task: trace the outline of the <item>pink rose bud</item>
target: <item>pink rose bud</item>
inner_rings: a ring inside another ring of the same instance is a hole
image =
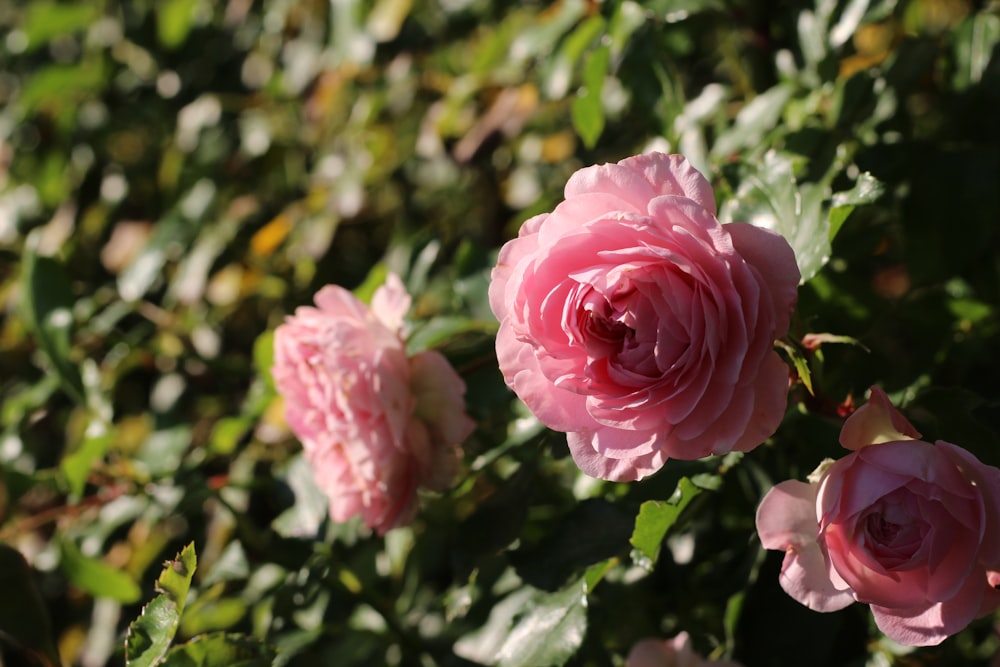
[[[853,452],[841,459],[823,464],[807,483],[792,480],[779,483],[766,494],[756,513],[757,530],[764,548],[786,551],[779,582],[787,593],[803,604],[817,611],[836,611],[856,601],[870,605],[877,625],[891,639],[910,646],[935,645],[1000,606],[1000,593],[995,588],[1000,579],[1000,471],[953,444],[937,440],[935,444],[919,440],[920,433],[893,407],[882,390],[873,386],[869,401],[845,421],[840,442]]]
[[[633,646],[628,655],[625,667],[742,667],[738,662],[726,661],[706,660],[692,650],[689,634],[682,632],[671,640],[645,639],[638,642]]]
[[[325,286],[315,296],[316,307],[301,307],[276,330],[273,375],[278,391],[285,398],[286,420],[301,442],[319,487],[329,499],[331,519],[341,522],[359,514],[366,525],[381,533],[410,521],[416,509],[416,489],[444,490],[452,481],[460,455],[459,446],[475,427],[464,411],[464,383],[439,352],[425,351],[408,358],[402,335],[403,320],[411,301],[398,277],[390,274],[385,285],[375,291],[370,308],[340,286]]]
[[[574,461],[590,476],[617,481],[634,481],[658,471],[668,458],[690,459],[752,449],[774,433],[785,412],[789,372],[772,346],[787,330],[800,276],[792,249],[781,235],[743,223],[720,224],[710,183],[681,156],[654,153],[580,170],[567,181],[564,200],[551,212],[525,221],[518,236],[502,247],[489,289],[491,308],[501,323],[496,342],[499,365],[507,383],[546,426],[565,433]]]

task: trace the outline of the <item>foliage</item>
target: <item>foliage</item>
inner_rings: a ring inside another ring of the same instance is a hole
[[[781,554],[763,552],[754,534],[753,510],[775,481],[804,478],[822,457],[836,454],[839,423],[872,383],[880,384],[922,432],[962,445],[990,465],[1000,465],[1000,404],[993,379],[1000,373],[1000,236],[1000,10],[981,0],[823,0],[787,3],[655,0],[516,2],[106,0],[41,0],[0,6],[0,577],[0,661],[11,665],[70,665],[620,665],[635,640],[689,632],[698,651],[748,665],[989,664],[999,644],[990,616],[936,648],[907,651],[880,638],[862,604],[823,616],[797,605],[777,585]],[[668,465],[651,478],[624,485],[584,477],[568,458],[564,437],[541,427],[506,388],[496,366],[487,288],[497,249],[531,215],[552,209],[572,171],[649,149],[681,151],[714,182],[723,220],[743,220],[780,231],[796,249],[803,275],[793,333],[780,345],[799,375],[776,437],[752,453]],[[462,474],[449,491],[425,496],[414,524],[377,537],[358,523],[332,524],[287,425],[269,373],[273,328],[327,283],[344,285],[366,300],[390,270],[401,275],[414,298],[408,347],[445,353],[468,385],[467,409],[479,426],[466,443]]]

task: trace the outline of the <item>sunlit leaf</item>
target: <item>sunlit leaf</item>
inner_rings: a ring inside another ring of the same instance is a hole
[[[515,622],[497,655],[496,664],[500,667],[546,667],[563,665],[576,653],[583,641],[587,626],[587,585],[581,578],[556,593],[536,597],[521,617]]]
[[[157,36],[159,41],[165,48],[172,49],[177,48],[186,40],[195,20],[195,12],[201,0],[161,0],[157,6]]]
[[[605,123],[604,111],[602,98],[604,79],[607,74],[610,52],[608,46],[602,46],[587,54],[584,66],[583,85],[572,103],[572,118],[574,127],[586,146],[593,147],[603,131]]]
[[[828,198],[827,188],[821,184],[807,183],[800,186],[795,177],[792,157],[773,151],[768,151],[760,163],[752,166],[747,165],[747,170],[734,196],[721,207],[719,217],[724,222],[741,221],[779,233],[788,241],[794,251],[803,282],[808,281],[830,259],[829,220],[823,209],[823,203]]]
[[[1000,44],[1000,17],[995,12],[981,11],[966,20],[955,33],[955,46],[957,65],[954,77],[956,88],[961,89],[980,83],[990,63],[998,57],[997,45]]]
[[[85,3],[71,4],[55,2],[50,0],[36,1],[27,5],[23,21],[23,27],[27,40],[27,50],[33,50],[42,47],[53,38],[84,30],[101,15],[99,5]]]
[[[829,237],[832,242],[844,223],[856,206],[873,203],[884,194],[885,188],[883,183],[866,171],[859,175],[854,187],[848,191],[834,193],[831,200]]]
[[[73,497],[78,498],[82,495],[89,474],[95,462],[103,458],[112,442],[114,437],[113,432],[103,432],[87,436],[76,450],[64,457],[60,463],[61,470],[66,479]]]
[[[53,64],[45,66],[38,71],[27,81],[17,97],[18,106],[22,109],[28,111],[43,107],[65,111],[76,111],[75,105],[83,98],[89,97],[101,88],[106,79],[107,71],[101,61],[90,61],[72,65]]]
[[[60,541],[60,567],[71,583],[95,597],[109,598],[124,603],[133,603],[141,598],[142,592],[137,582],[126,572],[98,558],[85,556],[71,540],[64,539]]]
[[[139,617],[132,622],[127,631],[125,642],[125,657],[127,667],[151,667],[158,664],[167,651],[177,630],[197,563],[194,546],[192,542],[180,552],[175,560],[167,561],[157,583],[157,590],[161,593],[144,607]]]
[[[718,137],[711,150],[712,157],[724,158],[743,149],[752,150],[760,146],[764,135],[776,127],[784,109],[794,90],[787,84],[779,84],[757,96],[740,110],[732,126]]]
[[[702,489],[694,485],[687,477],[680,479],[673,495],[666,501],[646,501],[641,505],[630,541],[635,550],[632,558],[647,569],[651,570],[657,561],[664,538],[692,499],[701,493]]]
[[[133,261],[118,275],[118,290],[124,300],[133,301],[140,299],[163,277],[163,269],[169,259],[173,259],[187,248],[197,230],[197,225],[179,212],[172,212],[159,221],[146,245]]]

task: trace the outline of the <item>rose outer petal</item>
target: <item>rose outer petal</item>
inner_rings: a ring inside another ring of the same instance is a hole
[[[977,616],[987,589],[985,573],[980,572],[981,576],[970,576],[958,594],[946,601],[928,606],[911,609],[889,608],[871,605],[876,624],[884,634],[899,643],[910,646],[929,646],[938,644],[948,637],[964,629]]]
[[[659,470],[665,463],[667,456],[655,444],[659,436],[657,432],[628,431],[597,426],[593,430],[587,429],[567,433],[567,443],[574,461],[584,473],[593,477],[618,482],[637,481]],[[601,448],[601,440],[610,440],[621,449],[616,449],[619,458],[610,457],[606,448]],[[630,443],[635,445],[637,454],[633,454],[626,448]]]
[[[761,285],[766,285],[770,288],[762,291],[771,296],[775,317],[775,330],[779,332],[787,331],[792,308],[797,300],[797,289],[801,275],[796,262],[794,252],[786,240],[779,234],[745,223],[730,223],[723,226],[731,236],[736,250],[760,277],[759,281]]]
[[[824,612],[842,609],[852,603],[854,599],[849,589],[841,588],[830,577],[827,563],[817,539],[818,526],[816,519],[816,485],[792,480],[775,485],[765,496],[756,512],[756,528],[764,548],[786,551],[779,580],[782,587],[790,596],[811,609]]]
[[[883,390],[876,386],[872,386],[868,402],[856,410],[844,423],[840,436],[840,444],[849,450],[856,450],[869,445],[893,441],[919,439],[921,435],[892,404]]]

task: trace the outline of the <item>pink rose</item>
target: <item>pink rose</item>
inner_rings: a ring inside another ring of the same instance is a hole
[[[756,525],[764,548],[786,550],[780,580],[783,589],[798,601],[817,611],[834,611],[856,601],[870,605],[878,627],[893,640],[905,645],[935,645],[1000,605],[1000,593],[994,588],[1000,579],[1000,470],[982,463],[967,451],[947,442],[926,443],[877,386],[872,388],[870,400],[845,421],[840,443],[854,452],[835,462],[826,462],[807,482],[785,481],[770,489],[757,510]]]
[[[636,643],[629,652],[626,662],[626,667],[742,667],[739,663],[728,661],[705,660],[693,651],[689,635],[685,631],[670,640],[645,639]]]
[[[370,309],[342,287],[326,286],[315,295],[316,307],[301,307],[275,331],[275,359],[272,371],[278,391],[285,398],[286,420],[301,441],[319,487],[329,497],[331,518],[340,523],[359,513],[366,524],[381,533],[409,521],[416,509],[416,489],[444,490],[451,483],[460,454],[459,445],[475,427],[464,411],[465,385],[441,354],[428,350],[408,358],[402,336],[403,319],[411,301],[398,277],[390,274],[385,285],[375,292]]]
[[[490,287],[490,304],[501,324],[496,342],[499,364],[507,383],[547,427],[566,432],[570,451],[580,468],[591,476],[618,481],[637,480],[660,469],[668,458],[692,459],[755,447],[775,431],[785,411],[788,371],[772,345],[787,330],[800,276],[791,247],[777,234],[743,223],[719,224],[711,184],[681,156],[652,153],[577,171],[567,182],[564,201],[551,212],[526,220],[518,236],[502,247]]]

